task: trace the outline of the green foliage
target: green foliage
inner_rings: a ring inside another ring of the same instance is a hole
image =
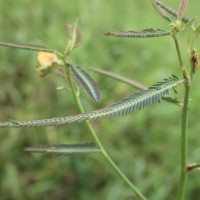
[[[115,104],[102,109],[86,113],[83,113],[78,115],[65,117],[57,117],[49,119],[36,120],[30,121],[15,121],[11,120],[10,122],[0,122],[0,128],[11,127],[19,128],[20,127],[35,127],[50,126],[67,125],[65,124],[79,123],[87,120],[88,121],[94,121],[98,120],[102,118],[109,117],[107,118],[114,117],[120,115],[126,115],[132,111],[135,111],[140,110],[145,107],[152,104],[160,102],[163,96],[169,95],[170,91],[170,89],[174,88],[186,82],[186,80],[179,80],[174,74],[172,77],[161,82],[159,82],[154,85],[147,90],[139,92]]]
[[[130,37],[141,38],[158,37],[170,35],[172,33],[169,31],[167,31],[159,29],[155,29],[149,28],[151,29],[146,29],[139,31],[132,31],[122,32],[124,31],[118,32],[108,32],[104,34],[107,36],[124,37]]]
[[[99,101],[100,100],[100,96],[99,89],[97,87],[96,83],[94,81],[87,72],[82,69],[83,68],[77,67],[73,67],[71,64],[71,68],[74,75],[81,84],[86,90],[89,94],[95,101]]]
[[[182,1],[181,5],[180,5],[178,13],[175,9],[174,9],[169,6],[166,5],[161,2],[162,1],[156,0],[152,0],[153,5],[154,7],[161,15],[162,16],[167,19],[167,20],[172,21],[176,19],[178,16],[178,18],[181,17],[181,20],[185,23],[187,23],[191,20],[186,16],[182,16],[182,12],[184,11],[186,5],[185,1]]]
[[[3,46],[7,47],[11,47],[15,48],[28,50],[35,51],[51,52],[53,52],[53,50],[48,48],[48,47],[43,46],[39,45],[26,44],[18,43],[8,42],[4,42],[0,41],[0,45]]]
[[[66,6],[66,1],[42,1],[33,3],[22,0],[14,2],[9,0],[1,3],[0,26],[5,28],[0,30],[1,40],[47,44],[57,49],[63,49],[63,42],[66,38],[63,24],[72,21],[78,16],[83,36],[83,42],[80,48],[74,51],[70,58],[70,63],[83,66],[91,65],[111,70],[141,81],[148,85],[155,81],[169,76],[172,72],[178,74],[177,65],[177,58],[173,51],[174,47],[168,38],[149,41],[109,39],[103,38],[103,33],[108,30],[128,30],[132,27],[137,30],[151,25],[167,30],[169,24],[162,24],[162,20],[152,13],[149,1],[133,1],[127,0],[126,3],[119,1],[68,1]],[[95,199],[129,199],[133,197],[131,192],[120,180],[115,180],[115,176],[109,177],[109,168],[102,165],[102,160],[98,156],[93,159],[84,158],[60,159],[41,157],[37,155],[28,156],[20,150],[26,146],[42,144],[62,143],[66,141],[70,143],[86,140],[88,131],[83,125],[79,125],[56,128],[26,129],[2,129],[1,140],[0,168],[1,174],[0,191],[2,199],[62,199],[66,198],[75,199],[93,199],[95,194]],[[150,107],[143,112],[135,113],[133,117],[120,118],[110,121],[105,121],[95,126],[107,149],[126,174],[137,184],[150,199],[173,199],[176,192],[179,154],[180,128],[176,125],[181,122],[177,116],[179,108],[163,102],[163,107],[159,105]],[[36,63],[34,54],[30,56],[30,52],[0,48],[0,59],[0,76],[1,92],[0,90],[1,121],[12,118],[17,119],[38,119],[53,116],[66,115],[77,113],[70,91],[57,91],[53,89],[64,84],[59,77],[48,76],[43,79],[38,79],[37,75],[33,73]],[[86,110],[95,110],[117,101],[128,94],[132,93],[132,89],[118,82],[112,81],[101,76],[94,74],[95,79],[101,90],[102,101],[97,104],[92,103],[80,90],[81,97]],[[195,99],[199,99],[198,88],[198,79],[194,79],[191,105],[189,111],[194,114],[190,120],[190,139],[189,162],[196,162],[199,158],[198,132],[199,128],[198,121],[199,116],[198,103]],[[195,172],[191,172],[187,192],[188,199],[198,199],[200,194],[198,185],[199,179]],[[186,13],[195,14],[199,9],[196,3],[191,1]],[[178,7],[177,2],[170,0],[165,3]],[[182,90],[175,96],[182,101]],[[183,50],[188,47],[183,41]],[[187,52],[183,57],[187,63]],[[180,38],[187,40],[183,33]],[[67,84],[63,88],[70,88]],[[146,15],[141,15],[142,10]]]
[[[48,145],[36,146],[28,147],[24,148],[24,151],[31,152],[42,153],[46,153],[53,154],[57,156],[63,156],[61,157],[70,156],[74,156],[87,154],[100,152],[100,149],[97,148],[95,144],[91,143],[86,143],[84,144],[71,144],[65,145],[67,144],[52,145]]]

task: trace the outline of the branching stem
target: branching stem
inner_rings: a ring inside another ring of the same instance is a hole
[[[185,67],[183,63],[178,42],[176,35],[176,33],[174,33],[173,36],[175,44],[178,57],[180,66],[183,76],[187,81],[187,84],[185,85],[184,98],[183,106],[182,110],[181,129],[182,136],[181,139],[181,173],[180,178],[178,191],[176,200],[182,200],[184,199],[185,189],[187,178],[187,162],[188,142],[188,104],[190,91],[191,83],[190,76]]]
[[[187,160],[188,142],[188,103],[190,88],[186,86],[185,88],[184,101],[182,112],[182,131],[181,148],[181,173],[179,187],[178,191],[177,200],[183,200],[184,198],[185,189],[187,178]]]
[[[86,121],[85,124],[94,140],[97,146],[101,149],[101,153],[108,163],[113,169],[126,183],[129,186],[139,199],[144,200],[148,200],[144,196],[139,190],[137,187],[133,185],[133,184],[126,176],[118,167],[111,158],[108,154],[104,148],[95,131],[90,122]],[[69,82],[70,86],[72,90],[73,96],[76,103],[79,111],[82,113],[84,112],[84,110],[78,94],[76,91],[76,88],[72,79],[71,74],[69,70],[70,69],[66,69]]]

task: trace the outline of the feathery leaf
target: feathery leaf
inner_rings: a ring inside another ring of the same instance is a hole
[[[155,0],[153,0],[152,3],[153,7],[157,10],[162,17],[171,22],[174,20],[174,16],[169,13],[168,12],[165,8],[167,7],[162,3],[160,1],[161,5],[159,5],[159,3]],[[161,6],[162,5],[164,6]],[[171,8],[170,9],[171,11]]]
[[[127,84],[137,89],[142,90],[147,90],[148,88],[144,85],[136,81],[131,79],[115,73],[110,71],[97,68],[96,68],[90,67],[92,68],[88,68],[94,72],[104,75],[119,81]],[[179,106],[183,103],[175,98],[171,97],[162,97],[162,100],[164,100],[170,103],[172,103]]]
[[[26,44],[18,43],[10,42],[6,42],[0,41],[0,46],[4,46],[9,47],[18,48],[27,50],[36,51],[49,52],[53,52],[53,50],[47,47],[39,45]]]
[[[61,157],[70,156],[83,155],[93,153],[97,153],[101,151],[99,148],[97,148],[95,144],[91,143],[85,143],[83,144],[67,144],[49,145],[45,145],[35,146],[24,148],[24,151],[28,152],[41,153],[47,153],[52,154],[58,156],[63,156]]]
[[[154,7],[161,15],[162,16],[168,20],[171,21],[175,20],[173,19],[178,17],[178,12],[174,9],[166,5],[160,1],[158,0],[152,0],[152,3]],[[186,16],[184,16],[181,18],[182,22],[187,23],[191,20]]]
[[[159,29],[155,29],[149,28],[150,29],[146,29],[139,31],[131,31],[123,32],[125,31],[114,32],[116,31],[104,33],[104,35],[108,36],[121,37],[130,37],[141,38],[158,37],[170,35],[172,33],[169,31],[167,31]]]
[[[99,101],[100,99],[100,95],[99,91],[95,82],[91,77],[86,71],[79,67],[73,67],[71,64],[70,66],[72,70],[73,74],[81,85],[85,88],[88,93],[95,101]]]
[[[109,117],[114,117],[120,115],[125,115],[133,111],[141,110],[143,108],[151,104],[160,102],[163,96],[168,96],[170,92],[170,89],[177,87],[178,85],[186,83],[185,79],[180,80],[177,76],[173,75],[173,76],[161,82],[159,82],[154,85],[147,90],[138,92],[127,98],[117,103],[102,109],[97,110],[76,115],[64,117],[59,117],[47,119],[27,121],[19,121],[1,122],[0,124],[0,128],[9,127],[35,127],[50,126],[67,125],[65,124],[79,123],[87,120],[89,121],[93,121],[98,120],[102,118]]]

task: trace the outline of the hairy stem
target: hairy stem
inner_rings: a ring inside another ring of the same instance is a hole
[[[183,76],[187,81],[187,84],[185,85],[184,98],[183,106],[182,110],[181,127],[181,135],[182,133],[181,140],[181,172],[177,197],[176,199],[178,200],[182,200],[184,199],[185,189],[187,178],[187,162],[188,142],[188,105],[190,90],[191,83],[190,82],[190,76],[187,71],[187,70],[183,64],[182,57],[180,51],[179,44],[176,35],[176,33],[174,33],[173,36],[175,43],[176,49],[178,56],[180,66]]]
[[[90,122],[86,121],[85,124],[97,145],[100,149],[102,154],[108,163],[113,169],[126,183],[132,190],[137,196],[139,199],[143,200],[147,200],[144,196],[138,189],[137,187],[132,184],[132,183],[126,176],[118,167],[111,158],[108,154],[104,148],[95,131]],[[71,87],[74,99],[80,112],[83,113],[84,111],[83,107],[80,100],[78,93],[77,94],[76,89],[72,79],[71,74],[69,70],[70,69],[67,69],[68,81],[69,79],[70,87]]]

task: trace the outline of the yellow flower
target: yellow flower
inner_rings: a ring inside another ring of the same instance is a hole
[[[48,74],[52,72],[52,70],[59,67],[60,66],[60,62],[55,54],[50,53],[46,52],[39,52],[37,58],[40,65],[41,66],[36,66],[35,68],[38,73],[38,74],[40,77],[44,77]]]
[[[39,52],[38,55],[37,59],[38,59],[39,64],[42,66],[52,65],[52,63],[56,62],[58,60],[56,55],[51,53],[45,52]]]

